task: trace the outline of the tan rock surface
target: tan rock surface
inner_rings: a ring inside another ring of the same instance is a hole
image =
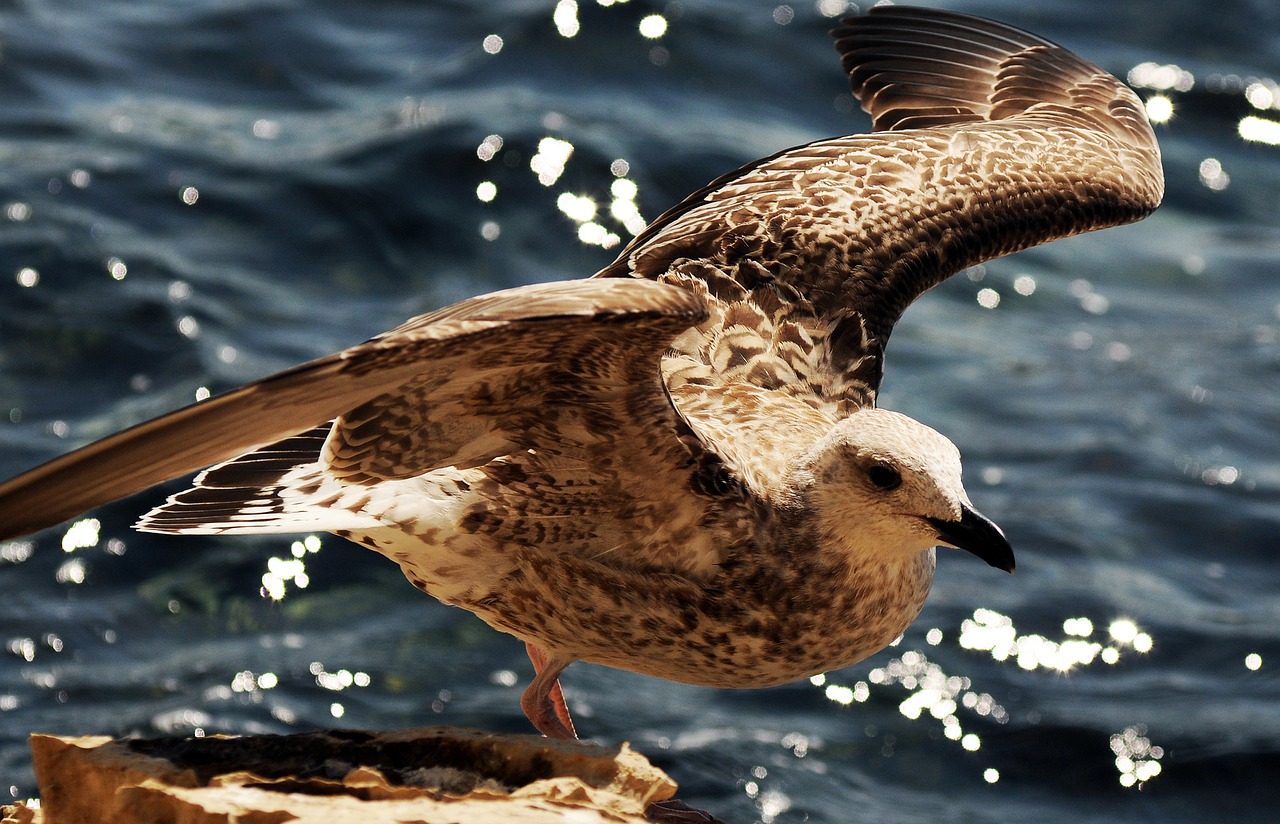
[[[27,807],[24,801],[17,801],[10,805],[0,805],[0,824],[41,824],[40,809]]]
[[[30,740],[42,796],[42,824],[75,824],[167,821],[176,824],[253,824],[416,823],[519,822],[642,822],[647,804],[672,797],[676,784],[626,745],[610,748],[579,742],[559,742],[535,736],[499,735],[449,728],[422,728],[385,733],[342,730],[302,734],[143,740],[35,735]],[[29,810],[13,807],[14,823],[30,824]]]

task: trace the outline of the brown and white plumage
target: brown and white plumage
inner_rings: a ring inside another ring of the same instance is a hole
[[[826,139],[787,150],[725,176],[692,195],[648,226],[602,275],[672,279],[686,273],[729,301],[746,289],[753,305],[772,304],[775,292],[787,316],[809,315],[809,332],[826,340],[816,394],[828,401],[847,399],[856,407],[872,403],[882,374],[884,344],[903,310],[922,293],[966,266],[1053,239],[1141,219],[1157,206],[1164,190],[1159,151],[1141,101],[1114,77],[1045,39],[991,21],[936,10],[883,6],[832,31],[854,92],[873,119],[875,133]]]
[[[1159,152],[1139,100],[1114,78],[1050,42],[1003,25],[953,13],[880,6],[833,32],[855,94],[874,119],[875,133],[834,138],[787,150],[718,179],[660,217],[594,279],[530,286],[483,296],[422,316],[376,339],[106,438],[0,485],[0,539],[39,529],[166,479],[222,462],[140,521],[141,528],[161,532],[262,532],[328,529],[397,560],[415,585],[526,641],[538,672],[523,705],[541,731],[572,734],[555,678],[573,660],[586,660],[700,684],[766,686],[854,662],[888,644],[918,612],[932,580],[934,544],[963,547],[1010,571],[1013,557],[998,528],[975,513],[961,486],[959,454],[949,441],[924,425],[874,406],[891,328],[912,300],[964,266],[1057,237],[1140,219],[1158,205],[1162,190]]]

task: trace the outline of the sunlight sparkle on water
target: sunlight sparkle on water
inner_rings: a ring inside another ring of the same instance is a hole
[[[1230,178],[1219,160],[1215,158],[1205,158],[1199,166],[1199,179],[1202,184],[1213,191],[1223,191],[1230,185]]]
[[[771,790],[760,794],[758,804],[761,824],[771,824],[777,817],[791,808],[792,803],[788,796],[776,790]]]
[[[1083,637],[1087,637],[1091,635],[1093,631],[1093,625],[1091,620],[1086,617],[1070,618],[1063,621],[1063,631],[1069,635]]]
[[[1140,786],[1161,772],[1159,761],[1165,753],[1161,747],[1152,745],[1150,739],[1146,737],[1147,729],[1143,724],[1126,727],[1121,733],[1110,736],[1110,746],[1115,756],[1115,765],[1119,773],[1119,781],[1123,787]]]
[[[568,217],[578,223],[583,223],[591,220],[596,216],[597,206],[592,198],[585,196],[580,196],[570,192],[562,192],[557,199],[557,207]]]
[[[615,161],[614,166],[620,166],[625,167],[621,174],[611,183],[610,192],[613,198],[610,207],[610,214],[622,224],[631,235],[637,235],[648,225],[640,213],[635,202],[638,192],[638,184],[624,176],[629,169],[629,165],[624,161]]]
[[[1257,671],[1261,669],[1263,661],[1261,655],[1257,653],[1250,653],[1245,657],[1244,661],[1245,667],[1251,671]]]
[[[35,552],[35,543],[31,541],[12,541],[5,543],[0,543],[0,560],[10,564],[22,563],[30,558]]]
[[[233,677],[230,687],[231,693],[252,693],[262,690],[274,689],[278,684],[278,677],[273,673],[268,672],[258,675],[249,670],[245,670],[238,673]]]
[[[34,639],[27,637],[10,639],[6,644],[6,650],[10,653],[28,662],[34,662],[36,647]]]
[[[779,743],[785,748],[791,751],[796,758],[805,758],[811,749],[816,749],[822,745],[822,739],[797,732],[790,732],[783,736]]]
[[[341,691],[353,687],[368,687],[371,682],[370,676],[364,672],[353,672],[344,668],[334,672],[328,672],[320,662],[313,662],[310,666],[310,672],[315,678],[316,684],[321,687],[333,691]]]
[[[1009,722],[1010,714],[991,694],[978,691],[968,677],[948,674],[919,650],[909,650],[882,666],[869,671],[866,679],[847,686],[823,672],[808,679],[829,701],[844,706],[867,701],[873,690],[896,685],[910,692],[899,704],[899,711],[905,719],[940,722],[944,738],[958,743],[966,752],[979,752],[983,743],[979,734],[964,729],[962,718],[965,711],[1001,724]],[[1142,654],[1152,649],[1153,639],[1129,618],[1119,618],[1103,624],[1109,643],[1093,639],[1100,623],[1083,616],[1066,618],[1061,624],[1065,639],[1053,640],[1037,634],[1019,634],[1011,617],[982,607],[962,622],[956,643],[964,649],[988,653],[994,660],[1015,663],[1025,671],[1047,670],[1056,674],[1099,661],[1115,665],[1126,648]],[[1145,738],[1145,729],[1138,724],[1111,738],[1123,786],[1140,785],[1159,773],[1163,751]],[[942,644],[943,631],[934,627],[926,632],[926,643],[935,646]],[[999,782],[1000,774],[993,766],[982,774],[989,784]],[[1261,667],[1261,658],[1255,654],[1246,659],[1247,668]]]
[[[619,177],[611,183],[610,190],[612,196],[617,200],[634,201],[638,193],[638,186],[632,181],[623,177]]]
[[[1127,75],[1128,85],[1162,91],[1188,92],[1195,86],[1195,78],[1192,73],[1174,64],[1157,64],[1153,62],[1143,62],[1132,68]]]
[[[1245,89],[1245,96],[1250,105],[1261,110],[1280,107],[1280,89],[1275,82],[1268,79],[1251,82]]]
[[[1153,643],[1150,635],[1140,631],[1134,622],[1128,619],[1119,619],[1111,624],[1108,631],[1112,638],[1121,645],[1131,645],[1136,651],[1145,653],[1150,651]]]
[[[563,191],[556,196],[556,208],[574,222],[576,239],[583,244],[609,249],[620,245],[622,240],[616,227],[620,226],[633,236],[641,233],[647,224],[635,202],[638,192],[638,185],[626,176],[631,172],[630,162],[616,158],[608,168],[613,177],[609,184],[608,214],[602,218],[603,202],[594,195]],[[552,186],[563,174],[576,149],[571,142],[548,135],[541,139],[529,161],[529,167],[543,186]],[[480,202],[490,202],[496,198],[504,172],[500,168],[493,176],[477,181],[475,193]],[[506,143],[500,135],[490,134],[477,145],[476,154],[483,162],[495,159]],[[481,223],[480,234],[485,240],[496,241],[501,235],[501,227],[497,221],[489,220]],[[554,130],[564,127],[563,117],[553,112],[543,118],[543,127]],[[515,168],[511,161],[519,157],[519,149],[511,146],[504,165]]]
[[[571,38],[577,35],[580,29],[578,17],[578,4],[573,0],[559,0],[555,7],[553,14],[553,22],[561,36]]]
[[[618,245],[622,239],[595,220],[598,208],[594,199],[569,192],[562,192],[557,199],[557,208],[578,225],[578,240],[587,245],[593,245],[608,249]]]
[[[1086,618],[1070,618],[1063,622],[1063,631],[1071,637],[1059,642],[1037,634],[1018,635],[1010,618],[988,609],[977,609],[971,619],[966,619],[961,626],[960,646],[968,649],[988,652],[997,661],[1012,659],[1023,669],[1030,671],[1040,668],[1066,672],[1080,665],[1090,665],[1097,658],[1108,664],[1118,663],[1120,647],[1131,647],[1139,653],[1150,652],[1153,643],[1150,635],[1139,630],[1135,623],[1127,619],[1119,619],[1111,623],[1109,630],[1113,645],[1105,646],[1100,642],[1087,640],[1093,633],[1093,622]]]
[[[579,225],[578,237],[581,242],[587,245],[595,245],[607,249],[617,246],[620,242],[620,238],[617,234],[609,232],[605,227],[593,221]]]
[[[260,592],[261,596],[277,601],[283,599],[287,593],[287,585],[290,581],[301,590],[309,585],[309,577],[306,572],[304,558],[306,554],[315,554],[321,547],[321,539],[316,535],[309,535],[299,541],[292,542],[290,550],[291,558],[272,557],[268,559],[268,570],[261,578],[262,586]]]
[[[483,161],[490,161],[502,147],[504,142],[502,136],[495,134],[487,135],[477,148],[476,153],[479,158]]]
[[[566,164],[574,150],[573,144],[550,136],[541,139],[538,145],[537,153],[530,159],[530,168],[537,174],[539,182],[545,186],[550,186],[555,183],[563,173]]]
[[[265,140],[273,140],[279,138],[281,127],[279,122],[271,119],[262,118],[254,121],[251,127],[251,131],[254,137]]]
[[[1173,118],[1174,108],[1172,100],[1164,95],[1155,95],[1145,100],[1145,108],[1148,118],[1152,123],[1159,124],[1166,123]]]
[[[969,678],[947,674],[938,664],[930,661],[922,652],[911,650],[868,673],[867,679],[848,686],[832,682],[826,673],[810,677],[811,684],[823,688],[825,698],[841,705],[868,701],[873,687],[897,685],[911,692],[899,705],[899,712],[908,719],[917,720],[927,717],[941,723],[943,735],[949,740],[958,742],[965,751],[975,752],[981,748],[981,736],[964,730],[958,713],[963,710],[1002,724],[1008,721],[1008,712],[988,694],[974,691]]]
[[[610,215],[622,223],[632,235],[638,234],[646,225],[638,210],[634,200],[617,198],[610,203]]]
[[[1240,137],[1246,141],[1262,143],[1269,145],[1280,145],[1280,122],[1255,116],[1246,116],[1238,123],[1238,132]]]
[[[490,674],[489,679],[493,684],[505,687],[514,687],[518,682],[518,675],[514,671],[507,669],[501,669]]]
[[[100,523],[96,518],[87,518],[75,522],[68,529],[62,538],[61,545],[64,552],[73,552],[78,549],[94,547],[99,543]]]
[[[658,14],[652,14],[641,19],[638,26],[639,32],[642,36],[648,39],[656,39],[661,37],[667,32],[668,24],[666,18]]]
[[[1239,479],[1240,475],[1239,468],[1232,466],[1223,466],[1219,467],[1211,467],[1204,470],[1200,476],[1201,481],[1207,485],[1213,486],[1218,485],[1230,485],[1235,483]]]
[[[83,584],[86,578],[87,568],[84,561],[79,558],[73,558],[60,566],[55,573],[55,579],[58,583]]]

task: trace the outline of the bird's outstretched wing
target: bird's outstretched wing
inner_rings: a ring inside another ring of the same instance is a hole
[[[288,370],[105,438],[0,484],[0,540],[32,532],[150,486],[288,438],[337,419],[324,447],[334,475],[354,481],[415,476],[443,466],[479,464],[517,448],[549,448],[605,433],[633,444],[657,439],[679,450],[679,420],[659,378],[658,362],[672,337],[706,318],[706,304],[692,292],[654,282],[585,280],[527,286],[477,297],[415,319],[368,342]],[[554,411],[566,403],[599,416],[599,432],[585,433],[582,415],[558,429]],[[529,438],[551,438],[550,442],[528,443]]]
[[[924,291],[965,266],[1049,239],[1138,219],[1159,204],[1163,186],[1158,149],[1139,100],[1114,78],[1048,41],[1000,24],[947,12],[881,6],[834,31],[853,88],[881,132],[821,141],[779,153],[716,181],[662,216],[600,274],[620,278],[529,287],[476,298],[418,319],[377,339],[127,430],[0,484],[0,539],[30,532],[164,480],[279,442],[337,418],[323,446],[331,472],[351,482],[403,477],[448,465],[473,465],[515,449],[598,437],[601,432],[677,450],[689,433],[658,376],[657,362],[674,337],[711,318],[774,330],[767,345],[791,356],[795,369],[761,370],[772,381],[794,373],[823,398],[859,405],[872,401],[880,381],[884,345],[901,312]],[[644,279],[726,283],[727,291],[673,288]],[[736,290],[767,299],[726,309],[722,295]],[[579,410],[562,428],[542,411],[556,406]],[[719,339],[730,365],[755,350]],[[649,427],[641,432],[610,430],[606,420]]]
[[[873,398],[880,382],[884,345],[904,309],[925,291],[968,265],[1057,238],[1137,220],[1152,212],[1163,196],[1159,149],[1140,99],[1113,76],[1047,40],[1002,24],[957,13],[879,5],[832,31],[854,93],[874,119],[875,133],[823,140],[786,150],[716,180],[663,215],[639,235],[600,276],[659,278],[675,270],[708,280],[729,277],[751,290],[770,280],[783,296],[797,295],[815,319],[810,332],[823,336],[831,368],[848,379],[830,382],[857,404]]]

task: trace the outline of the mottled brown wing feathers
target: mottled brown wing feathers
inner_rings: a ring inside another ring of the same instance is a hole
[[[671,286],[658,292],[600,288],[599,280],[557,284],[556,292],[574,292],[573,300],[595,299],[595,312],[578,319],[550,305],[537,306],[538,294],[486,296],[472,300],[483,317],[499,318],[529,311],[549,313],[558,320],[526,333],[512,327],[503,334],[500,346],[474,346],[444,355],[437,365],[339,415],[325,448],[324,458],[332,474],[349,481],[364,482],[412,477],[437,467],[476,467],[511,452],[534,448],[548,453],[571,452],[605,441],[615,447],[649,425],[665,431],[673,447],[676,421],[660,381],[658,362],[673,337],[706,317],[702,298]],[[433,316],[425,323],[415,321],[374,341],[374,345],[412,338],[442,322]],[[437,314],[453,323],[456,305]]]
[[[850,18],[833,32],[854,93],[874,119],[875,133],[816,141],[752,163],[696,192],[641,233],[600,276],[730,278],[769,282],[802,297],[811,307],[810,331],[826,340],[829,369],[850,379],[818,383],[839,387],[845,401],[858,405],[875,398],[885,343],[904,309],[925,291],[966,266],[1057,238],[1138,220],[1158,206],[1164,190],[1159,150],[1140,100],[1114,77],[1049,41],[999,23],[937,10],[876,6],[866,15]]]
[[[1000,23],[951,12],[880,5],[864,16],[851,18],[832,32],[853,90],[888,145],[905,146],[909,164],[930,163],[935,195],[924,194],[913,203],[909,192],[899,199],[898,225],[889,227],[890,241],[866,249],[854,263],[852,276],[840,291],[857,315],[848,320],[866,327],[882,347],[902,311],[920,294],[967,265],[1061,237],[1133,221],[1148,215],[1163,198],[1163,180],[1159,148],[1140,99],[1116,78],[1051,41]]]
[[[502,418],[484,417],[482,426],[438,430],[456,441],[413,452],[415,444],[393,440],[362,451],[377,435],[376,429],[428,427],[435,410],[407,406],[394,400],[406,385],[461,385],[469,375],[512,367],[547,372],[569,367],[562,358],[582,355],[583,349],[555,349],[567,337],[626,342],[606,349],[610,356],[621,360],[588,368],[586,375],[641,372],[646,366],[654,379],[634,392],[651,392],[659,409],[669,405],[657,379],[657,362],[670,338],[706,317],[706,305],[695,295],[679,288],[637,281],[574,281],[524,287],[479,297],[421,317],[364,344],[278,374],[105,438],[0,484],[0,540],[48,527],[86,510],[207,466],[284,440],[263,454],[263,471],[274,471],[282,458],[274,452],[316,447],[316,425],[356,412],[360,420],[341,447],[351,471],[372,471],[437,454],[477,451],[462,441],[471,436],[507,439]],[[555,386],[529,387],[530,399],[514,407],[519,411],[542,404],[549,410],[557,401]],[[592,402],[589,376],[573,386],[581,400]],[[379,404],[385,415],[404,419],[374,421]],[[250,459],[238,471],[253,473],[255,464]],[[601,391],[616,398],[617,387],[607,386]]]
[[[832,32],[854,94],[872,117],[875,131],[898,130],[985,120],[1000,120],[1045,110],[1094,129],[1148,152],[1156,145],[1140,101],[1112,76],[1051,41],[1004,24],[951,12],[889,6],[873,8],[867,15],[850,19]]]
[[[1046,40],[1000,25],[966,16],[907,8],[894,8],[850,20],[832,32],[853,91],[871,117],[876,131],[919,127],[921,119],[943,121],[927,125],[992,119],[993,91],[1003,63],[1014,53],[1030,47],[1053,45]]]

